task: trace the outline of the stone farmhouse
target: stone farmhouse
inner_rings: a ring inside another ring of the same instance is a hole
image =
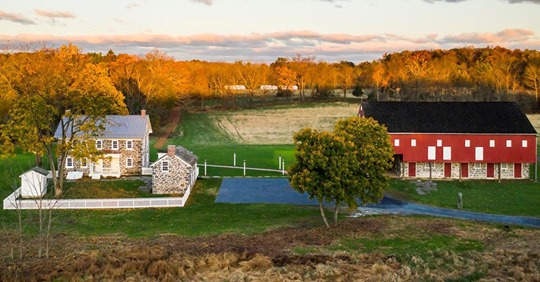
[[[150,174],[149,141],[149,136],[152,132],[150,120],[145,110],[142,110],[140,115],[106,115],[105,129],[99,136],[95,137],[95,147],[103,152],[101,158],[95,162],[85,159],[77,159],[71,156],[66,157],[65,170],[67,174],[74,173],[81,175],[88,176],[94,179],[99,179],[102,177],[118,177],[130,175],[135,175]],[[58,139],[62,138],[61,122],[57,128],[54,137]]]
[[[387,127],[395,153],[395,171],[402,177],[420,178],[475,179],[525,179],[529,177],[530,164],[537,164],[537,154],[536,131],[526,116],[515,103],[507,102],[368,102],[362,104],[359,111],[359,116],[371,117]]]
[[[197,178],[199,173],[197,164],[198,158],[191,152],[181,146],[169,145],[168,148],[167,153],[160,153],[158,156],[158,160],[151,165],[153,173],[152,174],[152,194],[183,194],[192,188]]]

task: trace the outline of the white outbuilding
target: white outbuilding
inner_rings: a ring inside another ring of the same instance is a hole
[[[20,175],[21,181],[21,197],[26,198],[37,198],[41,197],[46,194],[47,186],[47,178],[50,173],[49,171],[39,167],[35,167]]]

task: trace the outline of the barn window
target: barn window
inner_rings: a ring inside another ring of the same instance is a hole
[[[164,172],[168,172],[169,170],[169,162],[167,161],[163,161],[162,164],[162,171]]]
[[[432,146],[428,146],[428,160],[435,160],[436,158],[436,147]]]
[[[118,140],[112,140],[111,147],[113,150],[118,150]]]
[[[400,145],[400,140],[399,139],[395,139],[394,141],[394,145],[395,147],[399,147]]]
[[[484,160],[483,159],[483,147],[476,147],[475,150],[475,160],[480,161]]]
[[[470,140],[465,140],[465,147],[470,147]]]
[[[528,144],[527,140],[522,140],[522,147],[525,148],[529,145]]]
[[[126,167],[131,168],[133,167],[133,159],[131,158],[127,158],[126,161]]]
[[[510,148],[511,146],[512,148],[512,140],[506,140],[506,147]]]
[[[495,140],[490,140],[489,142],[489,146],[493,148],[494,146],[495,148]]]
[[[416,139],[411,139],[411,145],[412,147],[416,147]]]
[[[443,160],[451,160],[451,147],[443,147]]]
[[[66,168],[73,168],[73,158],[71,157],[67,157],[66,160]]]
[[[133,141],[131,140],[126,140],[126,149],[128,150],[132,150],[133,148]]]
[[[437,140],[437,147],[441,147],[442,145],[442,140]]]
[[[103,140],[96,140],[96,149],[100,150],[103,149]]]

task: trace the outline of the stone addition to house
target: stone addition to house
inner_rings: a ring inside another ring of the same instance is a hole
[[[190,189],[194,185],[198,175],[198,169],[197,164],[198,158],[192,153],[183,147],[181,146],[169,145],[166,154],[160,154],[157,161],[151,165],[153,171],[152,178],[152,194],[184,194],[189,187]]]

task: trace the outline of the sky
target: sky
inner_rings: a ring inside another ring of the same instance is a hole
[[[312,56],[318,61],[337,62],[345,60],[357,63],[379,59],[383,54],[406,50],[447,49],[472,46],[477,47],[500,46],[512,49],[540,49],[540,0],[96,0],[92,1],[72,0],[0,0],[0,47],[4,50],[16,50],[21,47],[40,46],[56,48],[64,44],[72,43],[80,47],[83,52],[126,53],[140,56],[157,49],[178,60],[274,62],[278,57]]]

